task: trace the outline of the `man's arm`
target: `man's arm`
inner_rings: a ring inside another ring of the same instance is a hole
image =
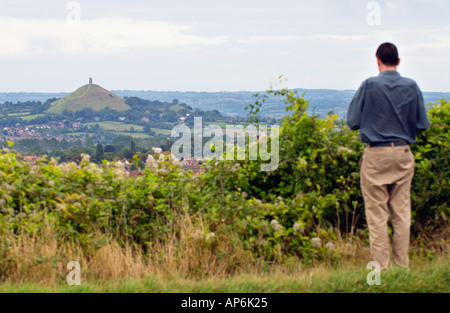
[[[423,96],[418,86],[416,84],[417,99],[418,97],[417,115],[416,130],[420,132],[424,131],[429,128],[430,124],[429,118],[428,118],[425,107],[424,103]]]
[[[364,81],[357,91],[349,106],[347,114],[347,123],[351,130],[356,130],[360,128],[360,124],[362,111],[364,105],[367,81]]]

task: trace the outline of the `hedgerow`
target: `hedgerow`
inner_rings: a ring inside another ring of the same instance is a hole
[[[181,216],[188,216],[192,222],[204,225],[199,234],[191,234],[194,239],[203,238],[201,242],[222,256],[224,251],[217,248],[219,238],[237,237],[241,246],[256,256],[268,260],[278,260],[288,256],[296,256],[305,260],[336,258],[346,251],[335,251],[333,242],[343,234],[351,237],[359,230],[365,230],[364,204],[359,187],[359,160],[364,147],[359,141],[357,132],[350,131],[342,120],[332,113],[323,118],[307,113],[308,102],[301,96],[287,90],[268,92],[285,100],[288,114],[281,122],[280,135],[280,165],[274,172],[260,172],[261,160],[207,162],[205,173],[195,176],[192,172],[181,170],[176,160],[162,157],[158,162],[149,158],[146,167],[137,178],[128,178],[125,169],[117,164],[104,161],[100,167],[90,161],[85,154],[80,164],[72,163],[59,164],[56,160],[43,158],[34,166],[26,162],[14,151],[6,149],[0,155],[0,266],[6,274],[8,251],[18,236],[37,236],[45,229],[51,228],[58,241],[76,243],[87,254],[98,249],[111,238],[124,245],[131,244],[148,251],[156,242],[164,242],[169,232],[181,233],[175,221]],[[413,224],[415,233],[427,229],[434,230],[447,225],[448,203],[450,197],[449,148],[450,104],[443,100],[428,110],[432,125],[429,130],[418,136],[418,142],[412,147],[416,160],[416,171],[412,191]]]

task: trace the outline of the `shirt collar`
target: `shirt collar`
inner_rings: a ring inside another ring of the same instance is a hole
[[[379,76],[399,76],[401,75],[397,72],[399,71],[395,71],[392,70],[388,71],[384,71],[380,73],[379,72]]]

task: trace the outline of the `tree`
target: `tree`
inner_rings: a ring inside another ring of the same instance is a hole
[[[133,156],[134,155],[136,154],[136,145],[134,140],[132,140],[130,145],[130,149]]]
[[[104,150],[102,144],[98,143],[97,145],[95,157],[95,162],[98,164],[102,163],[102,161],[104,158]]]
[[[85,143],[85,145],[86,147],[90,147],[94,145],[94,142],[92,137],[88,136],[87,137]]]
[[[150,126],[151,125],[146,125],[143,130],[144,132],[145,133],[151,136],[154,136],[155,134],[154,130],[153,132],[152,130]]]
[[[105,149],[104,150],[105,153],[112,153],[116,152],[116,150],[115,146],[111,145],[106,145]]]
[[[168,140],[165,140],[163,144],[159,147],[161,147],[163,151],[170,151],[171,148],[174,142],[175,141],[171,140],[167,139]]]
[[[170,109],[165,109],[164,114],[163,112],[162,120],[166,122],[176,122],[178,119],[177,113]]]

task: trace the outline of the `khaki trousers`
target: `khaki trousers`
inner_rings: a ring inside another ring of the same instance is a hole
[[[391,146],[387,147],[366,147],[362,156],[360,164],[361,170],[361,185],[365,206],[366,217],[369,230],[370,250],[373,260],[379,262],[382,270],[388,268],[390,263],[390,246],[388,232],[388,220],[390,215],[394,233],[393,240],[393,259],[395,264],[402,267],[409,267],[409,259],[408,254],[410,238],[411,210],[410,192],[412,179],[414,174],[414,157],[408,146]]]

